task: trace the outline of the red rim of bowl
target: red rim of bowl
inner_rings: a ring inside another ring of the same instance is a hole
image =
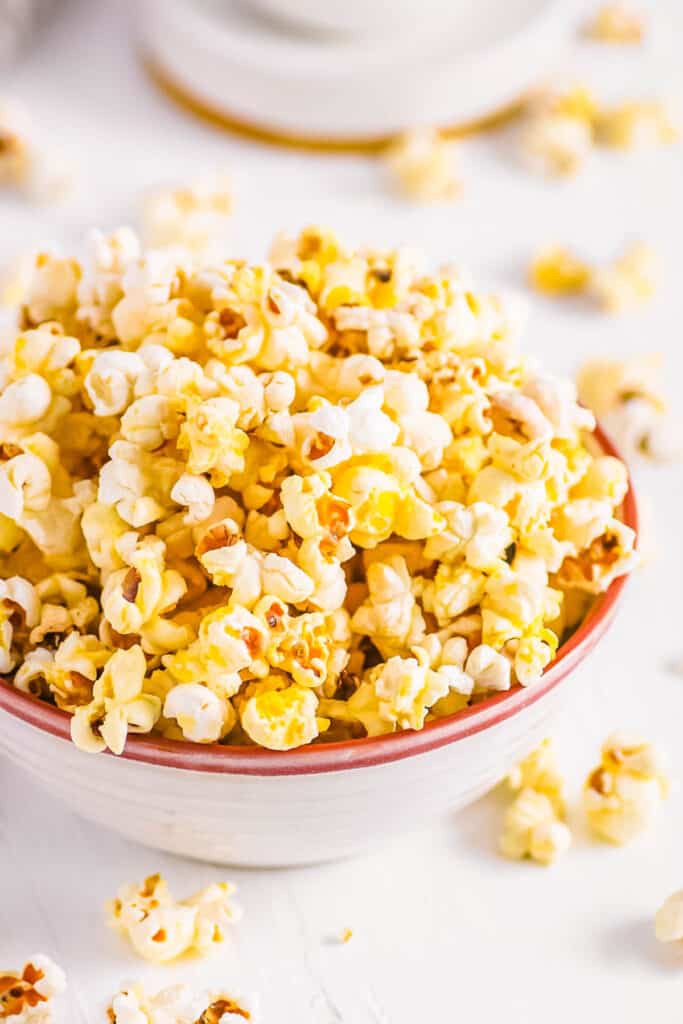
[[[381,736],[311,745],[283,752],[256,747],[233,747],[216,744],[204,745],[131,735],[120,758],[154,765],[201,772],[255,776],[295,775],[325,773],[384,764],[433,750],[479,732],[503,721],[535,703],[552,690],[588,655],[608,629],[614,617],[628,577],[623,576],[614,580],[605,593],[598,598],[583,623],[561,648],[540,681],[526,688],[519,685],[445,718],[432,721],[419,731],[407,730]],[[70,742],[70,714],[13,688],[9,682],[0,679],[0,709],[46,733]],[[638,512],[631,477],[623,505],[623,522],[638,533]],[[603,454],[619,457],[619,452],[599,426],[594,433]]]

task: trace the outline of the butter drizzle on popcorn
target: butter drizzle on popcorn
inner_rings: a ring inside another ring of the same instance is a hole
[[[349,250],[332,233],[309,227],[297,239],[277,238],[268,263],[208,262],[181,250],[143,250],[128,229],[94,237],[84,264],[48,252],[37,255],[17,334],[0,364],[0,664],[14,685],[71,713],[73,740],[85,750],[122,752],[130,732],[205,743],[257,744],[276,749],[415,728],[517,683],[533,684],[598,593],[634,565],[633,532],[617,518],[628,481],[619,460],[592,455],[586,442],[595,420],[577,404],[572,383],[536,374],[517,348],[521,311],[506,297],[474,292],[468,280],[450,267],[428,275],[409,251]]]

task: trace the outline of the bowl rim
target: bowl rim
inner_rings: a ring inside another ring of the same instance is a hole
[[[405,730],[380,736],[303,746],[290,751],[275,751],[259,747],[242,747],[171,740],[130,734],[120,759],[163,767],[200,772],[254,776],[306,775],[378,766],[431,751],[482,731],[506,720],[535,703],[558,686],[593,649],[611,625],[628,579],[628,574],[616,578],[604,593],[597,598],[586,618],[566,643],[562,645],[540,680],[528,687],[517,685],[449,716],[429,722],[420,730]],[[71,714],[14,688],[10,682],[0,676],[0,709],[43,732],[71,743],[70,732]],[[631,476],[627,466],[628,487],[622,507],[622,521],[638,534],[638,509]],[[594,434],[603,455],[620,456],[614,444],[600,427],[596,426]],[[117,756],[106,750],[105,756]]]

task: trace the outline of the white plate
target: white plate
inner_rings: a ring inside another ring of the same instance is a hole
[[[514,102],[546,74],[576,30],[576,4],[570,0],[483,0],[445,5],[443,17],[421,19],[411,30],[380,38],[341,38],[300,33],[264,18],[235,0],[143,0],[139,6],[143,48],[151,63],[182,94],[220,116],[266,132],[312,140],[369,141],[387,137],[419,124],[459,125],[480,119]]]

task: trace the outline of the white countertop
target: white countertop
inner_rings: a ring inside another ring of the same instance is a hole
[[[683,885],[683,791],[674,792],[657,826],[626,850],[594,845],[577,826],[574,849],[552,869],[505,862],[494,852],[503,803],[495,793],[444,825],[406,838],[367,858],[317,868],[282,871],[224,870],[157,854],[82,821],[43,795],[18,772],[0,761],[0,968],[21,964],[34,951],[50,953],[71,978],[68,1024],[103,1022],[105,1002],[124,980],[145,979],[152,989],[184,979],[230,984],[259,996],[267,1024],[449,1024],[457,1019],[566,1024],[610,1012],[623,1024],[678,1022],[683,991],[683,951],[657,946],[651,916],[665,896]],[[567,183],[541,182],[516,166],[505,138],[479,139],[461,147],[465,197],[451,206],[430,208],[407,206],[386,192],[380,165],[366,158],[309,156],[249,144],[212,131],[179,112],[148,83],[128,43],[121,3],[73,3],[0,89],[29,103],[49,139],[60,142],[78,161],[82,184],[76,202],[56,210],[0,201],[0,257],[48,237],[74,241],[89,224],[111,227],[132,218],[141,187],[220,164],[233,170],[238,202],[234,225],[235,252],[256,258],[275,229],[322,221],[356,241],[411,242],[470,267],[485,279],[521,287],[528,256],[543,242],[566,241],[594,259],[608,258],[628,237],[643,237],[660,251],[664,267],[663,286],[651,305],[612,320],[572,304],[534,301],[529,343],[553,369],[570,370],[586,355],[632,353],[651,348],[665,352],[668,385],[675,405],[683,382],[683,289],[680,283],[683,166],[680,147],[640,154],[599,155],[583,175]],[[683,661],[683,491],[680,467],[638,470],[639,487],[653,499],[658,556],[633,579],[624,611],[592,662],[594,686],[590,700],[571,709],[561,729],[560,747],[573,791],[577,791],[605,735],[616,727],[635,728],[671,752],[673,780],[683,778],[679,738],[683,716],[683,676],[669,671],[670,662]],[[213,960],[154,969],[137,960],[104,924],[102,905],[122,883],[162,870],[180,896],[225,876],[238,884],[245,914],[228,949]],[[617,53],[584,44],[575,55],[576,74],[621,95],[671,93],[678,70],[666,54],[675,35],[660,24],[659,46]],[[333,940],[347,926],[355,935],[345,947]],[[657,5],[662,19],[676,1]]]

